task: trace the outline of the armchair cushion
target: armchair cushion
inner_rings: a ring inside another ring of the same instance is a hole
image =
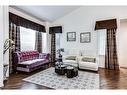
[[[78,65],[77,61],[73,60],[63,60],[63,64],[67,65],[71,65],[77,67],[78,67]]]
[[[83,62],[90,62],[95,63],[96,62],[96,58],[84,57],[82,59]]]
[[[76,56],[69,56],[65,59],[68,60],[76,60]]]
[[[64,63],[76,63],[77,65],[77,61],[73,60],[63,60]]]

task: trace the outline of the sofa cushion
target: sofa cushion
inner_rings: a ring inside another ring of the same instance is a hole
[[[74,60],[63,60],[63,63],[78,63]]]
[[[19,52],[20,62],[21,60],[21,62],[30,60],[39,58],[39,52],[37,51],[25,51],[23,52]]]
[[[46,59],[35,59],[33,60],[32,60],[21,62],[18,64],[29,65],[30,65],[37,62],[44,61]]]
[[[78,65],[77,61],[73,60],[63,60],[63,64],[67,65],[71,65],[77,67]]]
[[[84,57],[82,59],[83,62],[90,62],[95,63],[96,62],[96,58]]]
[[[76,56],[67,56],[69,57],[65,58],[67,60],[76,60]]]
[[[78,67],[78,64],[76,63],[65,62],[62,64],[69,65],[73,66]]]

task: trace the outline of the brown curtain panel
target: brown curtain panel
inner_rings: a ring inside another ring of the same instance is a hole
[[[55,37],[55,33],[52,33],[51,36],[51,62],[54,63],[56,58],[56,48]]]
[[[56,40],[55,42],[56,38],[56,35],[54,34],[58,33],[62,33],[62,26],[52,26],[54,27],[50,27],[49,30],[49,34],[51,34],[51,63],[52,61],[53,65],[56,60],[56,42],[55,44]]]
[[[16,51],[20,51],[20,27],[15,25],[16,24],[10,23],[9,24],[9,38],[13,40],[15,44],[13,50],[9,50],[9,72],[12,73],[15,68],[14,59],[13,60],[14,56],[14,52]]]
[[[36,38],[35,45],[35,49],[40,53],[42,53],[42,33],[40,32],[36,32]]]
[[[106,47],[106,51],[105,55],[106,53],[105,58],[105,67],[108,69],[118,70],[119,68],[117,54],[116,38],[116,29],[107,29],[107,38]]]
[[[34,30],[41,32],[46,32],[45,26],[39,24],[24,18],[14,14],[10,12],[9,13],[9,21],[19,26],[20,26]]]

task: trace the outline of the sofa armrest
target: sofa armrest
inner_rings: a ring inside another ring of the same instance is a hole
[[[80,62],[82,57],[80,56],[77,57],[78,62]]]
[[[65,60],[67,60],[65,59],[69,56],[65,55],[62,55],[62,59]]]
[[[12,57],[13,60],[13,64],[12,62],[14,69],[14,70],[18,70],[15,68],[17,68],[20,62],[20,56],[18,52],[14,52],[16,53],[13,53],[13,59]]]
[[[39,59],[45,59],[49,60],[50,58],[50,54],[48,53],[39,53]]]
[[[96,62],[99,68],[99,57],[96,57]]]
[[[19,53],[15,52],[13,55],[13,62],[16,64],[20,63],[20,57]]]

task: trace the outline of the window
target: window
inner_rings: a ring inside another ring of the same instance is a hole
[[[60,49],[60,38],[61,34],[60,33],[56,33],[56,51],[59,49]],[[56,52],[56,58],[58,58],[58,53]]]
[[[42,43],[43,49],[42,47],[42,52],[45,53],[47,52],[47,34],[46,33],[42,33]]]
[[[35,50],[35,45],[36,37],[36,33],[37,31],[30,29],[22,27],[20,27],[20,39],[21,43],[20,41],[21,45],[21,51],[34,50]],[[42,46],[42,52],[47,52],[47,34],[42,32],[41,35],[42,33],[42,44],[43,48]]]
[[[20,41],[21,45],[21,51],[34,50],[35,50],[35,37],[36,31],[31,29],[23,28],[25,27],[20,27],[20,39],[21,43]]]
[[[99,30],[97,31],[98,39],[98,54],[101,55],[105,55],[105,51],[106,41],[106,30],[105,29],[103,30]]]
[[[60,33],[56,33],[56,50],[60,49],[60,38],[61,34]]]

